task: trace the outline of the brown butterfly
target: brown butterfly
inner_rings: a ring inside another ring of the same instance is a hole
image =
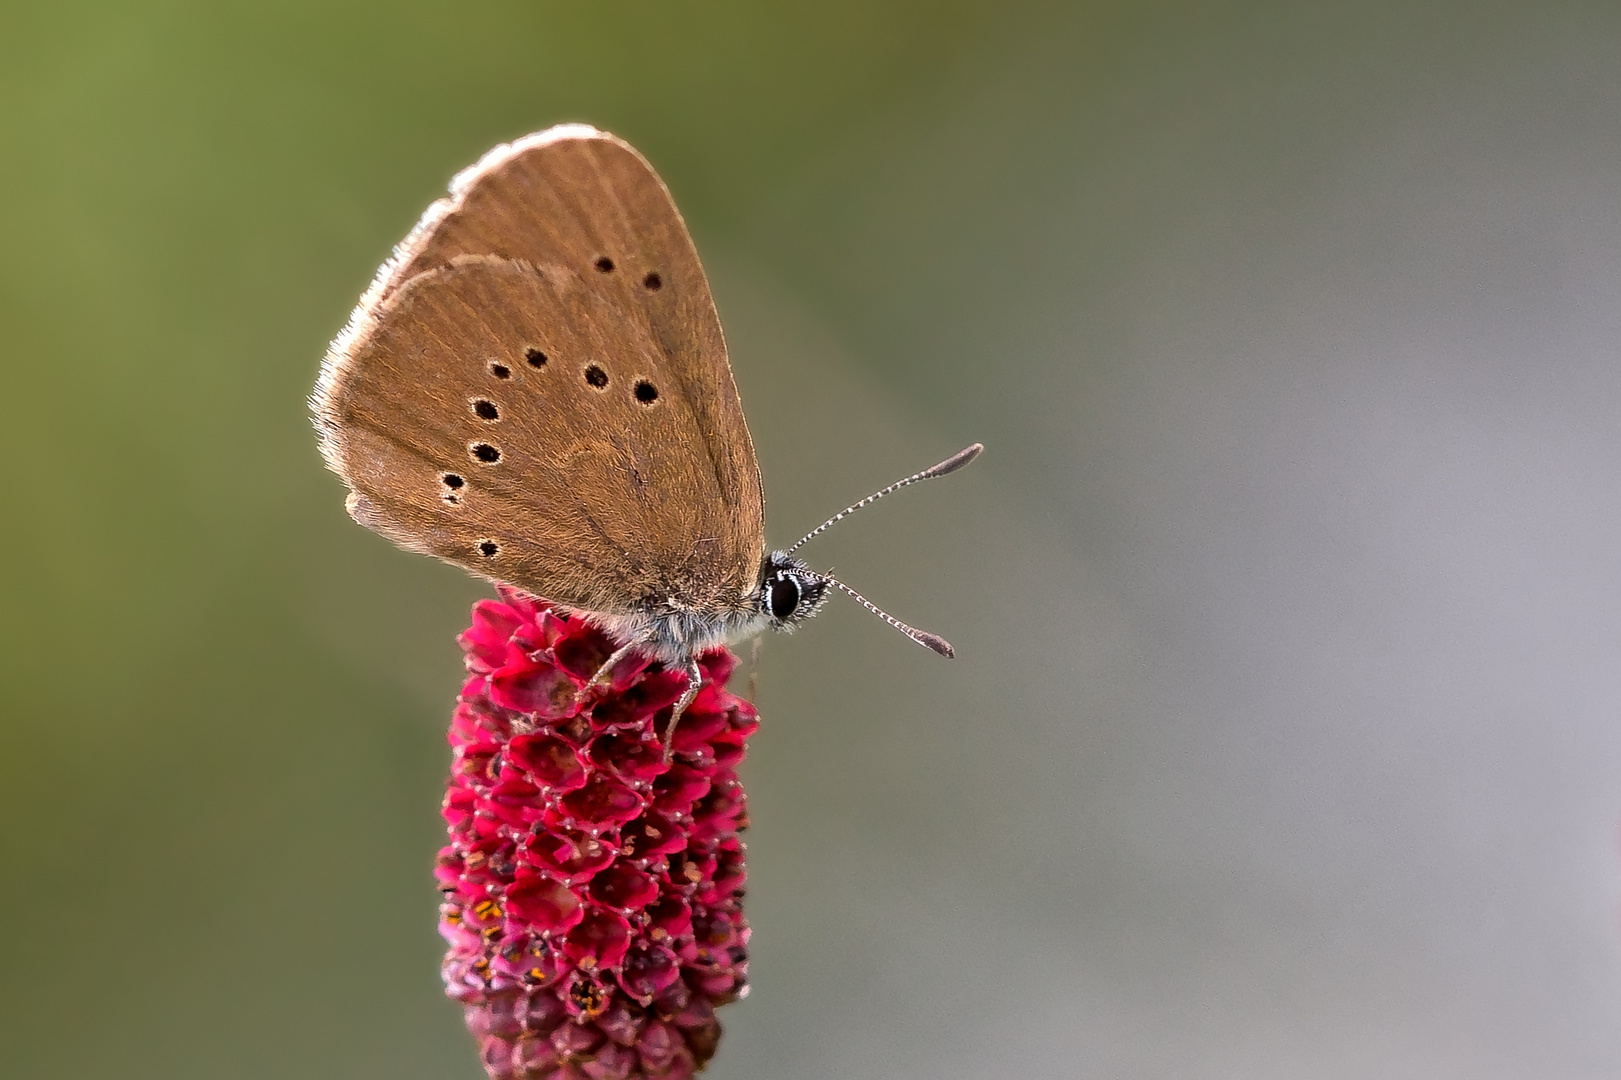
[[[635,649],[685,669],[690,687],[674,712],[678,718],[699,687],[696,653],[773,628],[786,631],[818,612],[832,585],[916,641],[949,658],[948,642],[893,619],[828,574],[814,572],[791,553],[831,524],[895,489],[960,468],[981,451],[979,443],[850,507],[784,551],[766,551],[761,479],[710,290],[686,227],[661,179],[624,141],[584,125],[564,125],[497,147],[453,180],[448,198],[435,202],[382,268],[328,353],[311,402],[325,460],[351,489],[346,508],[357,521],[405,547],[547,598],[596,622],[621,644],[597,677]]]

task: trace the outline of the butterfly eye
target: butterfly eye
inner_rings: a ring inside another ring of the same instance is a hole
[[[798,585],[793,578],[783,575],[779,575],[773,579],[769,587],[768,601],[771,614],[776,620],[785,620],[791,616],[799,604],[800,592]]]

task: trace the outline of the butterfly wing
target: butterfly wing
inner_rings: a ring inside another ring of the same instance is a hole
[[[579,608],[614,613],[666,597],[698,607],[736,606],[755,585],[763,552],[763,505],[758,470],[710,293],[685,226],[656,173],[625,144],[590,128],[547,131],[494,151],[454,181],[451,198],[435,204],[381,272],[330,353],[314,401],[326,459],[351,487],[351,513],[398,543]]]

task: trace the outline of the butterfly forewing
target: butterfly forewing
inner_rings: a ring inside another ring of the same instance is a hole
[[[684,226],[658,176],[628,146],[589,128],[544,132],[497,151],[456,179],[452,198],[435,205],[382,273],[329,357],[315,401],[328,460],[353,489],[351,508],[358,520],[405,545],[588,611],[622,611],[628,601],[673,599],[701,606],[735,605],[753,587],[764,550],[759,473],[707,285]]]

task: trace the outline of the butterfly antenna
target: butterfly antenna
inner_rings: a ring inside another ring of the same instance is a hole
[[[847,594],[872,613],[917,643],[947,658],[954,658],[954,649],[946,640],[934,634],[920,630],[902,622],[881,609],[847,585],[828,574],[816,574],[817,578]]]
[[[789,554],[846,517],[897,490],[918,482],[949,474],[968,464],[983,450],[983,444],[975,443],[942,462],[882,489],[843,510],[806,535],[787,550]],[[830,582],[843,588],[839,583],[830,578]],[[949,655],[949,649],[943,655]],[[904,626],[896,623],[899,628]]]

